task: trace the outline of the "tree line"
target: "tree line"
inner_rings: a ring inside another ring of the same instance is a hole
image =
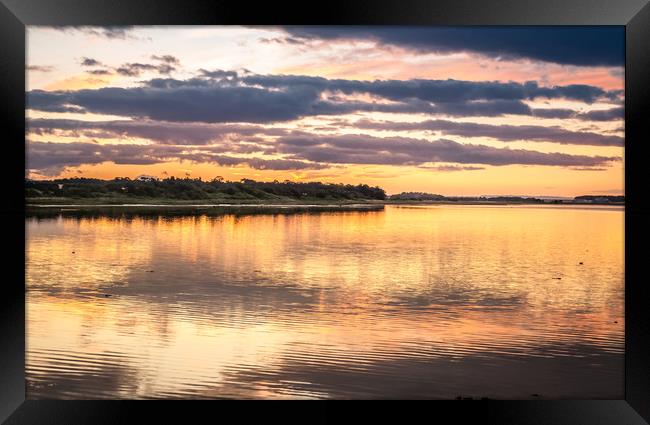
[[[179,178],[171,177],[163,179],[134,179],[120,177],[110,180],[86,178],[73,178],[49,180],[26,180],[26,198],[51,197],[82,198],[127,197],[159,198],[180,200],[217,199],[277,199],[286,198],[295,199],[352,200],[357,199],[386,200],[386,193],[382,188],[361,184],[356,185],[313,182],[274,181],[266,182],[244,179],[237,181],[227,181],[220,177],[207,181],[197,178]]]

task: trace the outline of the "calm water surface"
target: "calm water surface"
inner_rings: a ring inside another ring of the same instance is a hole
[[[474,397],[505,398],[623,398],[624,296],[623,208],[608,207],[492,206],[446,206],[388,206],[382,211],[206,217],[58,218],[26,219],[27,339],[27,398],[439,398]]]

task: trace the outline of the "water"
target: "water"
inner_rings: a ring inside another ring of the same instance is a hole
[[[27,398],[434,398],[478,397],[518,399],[596,398],[621,399],[624,393],[624,294],[623,209],[610,207],[530,206],[388,206],[382,211],[370,211],[204,217],[62,217],[26,220],[27,344]]]

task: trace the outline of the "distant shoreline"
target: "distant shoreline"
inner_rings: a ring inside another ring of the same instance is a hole
[[[335,207],[359,205],[447,205],[591,205],[624,206],[625,202],[582,202],[574,200],[554,200],[534,201],[488,200],[464,199],[424,200],[398,200],[350,199],[341,200],[325,199],[310,199],[300,200],[278,199],[267,200],[235,199],[207,199],[185,200],[162,198],[115,198],[26,198],[26,207],[44,208],[67,207],[113,207],[122,206],[145,207],[167,207],[171,206],[208,207],[284,207],[292,206],[303,207],[323,207],[328,206]]]
[[[374,213],[383,212],[386,206],[413,208],[431,206],[442,206],[527,207],[537,207],[541,206],[565,208],[578,207],[623,207],[623,205],[607,204],[586,204],[582,203],[564,204],[517,203],[499,202],[476,202],[426,201],[415,202],[397,201],[368,201],[364,202],[346,203],[299,204],[295,203],[277,204],[226,203],[216,204],[155,204],[151,203],[127,204],[26,204],[25,217],[41,219],[63,217],[83,218],[116,217],[147,217],[151,218],[160,217],[203,216],[214,217],[230,215],[241,216],[268,215],[317,214],[326,213]]]
[[[389,205],[395,204],[418,205],[436,205],[440,204],[461,205],[551,205],[578,204],[601,205],[624,205],[625,195],[583,195],[568,199],[515,195],[452,196],[421,192],[403,192],[398,194],[388,195],[385,190],[378,186],[324,183],[319,182],[263,181],[244,179],[237,182],[216,178],[210,181],[189,178],[179,179],[171,177],[163,180],[148,176],[141,176],[136,179],[118,178],[107,180],[81,178],[44,181],[25,180],[26,205],[77,205],[81,206],[100,205],[192,205],[232,207],[236,205],[330,205],[339,207],[352,204]]]
[[[193,216],[251,215],[313,213],[334,212],[363,212],[384,211],[384,205],[367,203],[331,204],[243,204],[196,204],[146,204],[142,203],[138,204],[55,204],[26,205],[26,217],[35,217],[40,218],[55,217],[60,215],[77,217],[90,216]]]

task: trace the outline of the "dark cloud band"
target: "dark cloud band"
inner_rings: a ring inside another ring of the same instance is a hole
[[[290,134],[289,130],[249,124],[217,124],[119,120],[115,121],[86,121],[59,119],[30,119],[27,123],[28,134],[42,135],[59,134],[70,137],[84,136],[91,138],[142,138],[163,144],[174,144],[201,145],[213,142],[223,142],[231,136],[242,143],[253,136],[277,137]],[[342,121],[333,128],[349,127],[365,130],[398,131],[424,131],[439,132],[443,135],[452,135],[466,137],[486,137],[505,142],[522,141],[545,142],[563,144],[601,146],[624,146],[624,137],[585,131],[580,132],[567,130],[557,126],[513,125],[495,125],[443,120],[427,120],[419,122],[393,122],[362,119],[352,123]]]
[[[373,40],[379,43],[398,46],[404,48],[424,52],[446,53],[465,52],[477,53],[495,59],[524,59],[549,62],[565,65],[588,66],[623,66],[625,58],[624,27],[562,27],[558,26],[548,27],[374,27],[356,26],[352,27],[320,26],[292,27],[283,27],[289,35],[285,42],[293,44],[300,41],[319,39],[350,39]]]
[[[257,135],[273,136],[286,135],[285,130],[245,124],[217,124],[144,121],[117,120],[113,121],[86,121],[62,119],[29,119],[26,128],[28,134],[43,135],[61,134],[68,137],[111,138],[144,138],[160,144],[193,145],[203,145],[217,142],[222,143],[227,140],[229,136],[237,136],[238,143],[246,142],[245,138]]]
[[[521,149],[496,148],[483,145],[465,144],[443,139],[432,141],[411,138],[395,137],[380,138],[364,135],[342,135],[338,136],[291,136],[279,138],[276,142],[278,151],[294,159],[339,164],[419,165],[431,162],[449,162],[463,164],[478,164],[498,166],[509,165],[586,166],[601,166],[621,159],[617,157],[590,156],[559,153],[545,153]]]
[[[543,87],[534,82],[519,83],[479,82],[452,80],[394,80],[376,81],[332,80],[316,77],[277,75],[235,75],[222,71],[202,71],[202,77],[183,80],[168,78],[153,79],[137,87],[125,88],[111,87],[73,91],[49,91],[35,90],[28,92],[28,107],[37,110],[56,112],[67,111],[100,113],[157,120],[192,122],[238,122],[265,123],[295,120],[306,116],[342,114],[365,111],[436,114],[455,116],[498,116],[506,114],[529,115],[549,113],[530,108],[525,102],[539,98],[576,100],[587,103],[599,101],[620,102],[621,91],[606,91],[596,86],[578,85]],[[163,72],[152,64],[129,64],[118,71],[127,74],[140,72],[151,67]],[[353,101],[345,97],[358,94],[370,95],[386,101]]]
[[[28,143],[28,167],[42,174],[58,174],[63,168],[88,164],[96,164],[109,161],[119,164],[152,164],[170,161],[190,161],[214,163],[227,166],[244,164],[257,169],[293,170],[302,169],[320,169],[339,164],[363,164],[420,166],[432,163],[473,164],[464,168],[444,169],[447,165],[440,165],[442,171],[475,170],[477,165],[535,165],[573,167],[577,169],[591,169],[604,166],[613,161],[619,161],[619,157],[573,155],[561,153],[546,153],[521,149],[497,148],[483,145],[463,144],[444,139],[432,141],[400,137],[390,137],[382,138],[364,135],[317,136],[299,133],[292,135],[283,135],[272,141],[244,143],[237,141],[227,141],[216,144],[190,147],[181,145],[150,144],[146,145],[126,144],[103,144],[82,142],[58,143],[32,141]],[[236,156],[255,152],[276,157],[271,159]]]
[[[444,120],[430,120],[419,122],[379,122],[367,120],[360,120],[353,123],[354,128],[377,130],[408,131],[437,131],[444,135],[453,135],[467,137],[487,137],[506,142],[519,141],[549,142],[563,144],[603,146],[623,146],[624,142],[623,137],[589,132],[576,132],[553,126],[519,125],[521,126],[483,124],[464,122],[456,122]]]
[[[108,161],[118,164],[149,165],[171,161],[187,161],[217,164],[223,166],[247,165],[252,168],[259,169],[290,170],[315,169],[327,168],[327,165],[289,159],[270,159],[241,157],[223,154],[223,147],[204,147],[200,149],[187,149],[181,146],[142,145],[126,144],[99,144],[78,142],[68,143],[38,142],[30,141],[27,147],[28,156],[27,168],[44,175],[56,175],[68,167],[99,164]]]

